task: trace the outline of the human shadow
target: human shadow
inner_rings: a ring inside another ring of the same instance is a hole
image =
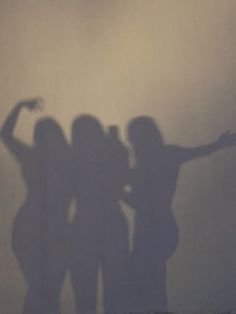
[[[103,281],[103,300],[105,313],[117,313],[155,311],[164,311],[168,310],[166,290],[166,267],[168,259],[172,256],[178,246],[178,228],[171,208],[176,189],[179,171],[182,164],[197,158],[203,157],[236,143],[236,134],[227,132],[220,136],[218,140],[210,144],[191,148],[165,144],[159,128],[151,117],[143,116],[132,119],[128,126],[128,139],[134,151],[136,162],[133,168],[129,167],[128,151],[119,138],[119,130],[117,126],[110,126],[108,130],[104,128],[100,121],[91,115],[82,115],[75,119],[72,128],[72,144],[69,148],[62,130],[52,117],[41,119],[36,125],[34,132],[34,145],[30,146],[23,143],[13,135],[20,113],[23,108],[34,111],[40,108],[40,99],[18,102],[7,118],[1,130],[1,137],[6,146],[19,162],[27,190],[25,201],[18,212],[13,226],[12,247],[27,284],[27,291],[22,314],[60,314],[59,298],[67,269],[69,268],[75,298],[76,314],[96,314],[96,308],[98,273],[100,267]],[[121,199],[135,210],[135,229],[133,241],[133,251],[129,252],[127,222],[120,205]],[[73,196],[76,201],[76,211],[71,223],[68,222],[68,207]],[[129,184],[130,192],[125,192],[125,187]]]
[[[77,314],[88,313],[96,313],[96,304],[98,271],[100,266],[103,282],[103,300],[105,313],[123,313],[125,306],[125,276],[129,251],[128,240],[128,228],[126,220],[119,204],[124,186],[128,180],[128,151],[119,140],[117,126],[110,127],[109,132],[105,131],[101,123],[94,117],[90,115],[80,115],[74,122],[72,128],[73,183],[76,200],[76,213],[71,225],[70,248],[70,270],[75,299]]]
[[[178,245],[179,238],[178,229],[175,218],[172,212],[172,202],[175,194],[180,167],[185,163],[192,160],[209,155],[223,148],[231,146],[236,143],[236,134],[227,132],[220,136],[218,140],[210,144],[192,148],[186,148],[175,145],[169,145],[165,144],[161,132],[153,119],[147,116],[141,116],[131,120],[128,125],[128,139],[133,149],[135,156],[135,165],[130,171],[130,191],[123,194],[123,200],[130,206],[135,209],[135,228],[133,240],[133,249],[130,258],[129,278],[130,286],[130,298],[129,309],[135,311],[168,311],[167,298],[166,278],[167,268],[167,261],[174,253]]]
[[[34,145],[28,146],[16,138],[13,133],[20,113],[24,108],[33,111],[40,109],[40,99],[31,99],[33,100],[19,102],[13,109],[7,118],[1,130],[1,137],[6,146],[20,164],[27,191],[25,199],[17,214],[13,225],[12,238],[12,247],[27,284],[27,292],[23,308],[22,314],[60,314],[59,303],[60,292],[64,281],[66,270],[68,266],[67,253],[67,231],[68,227],[67,214],[67,210],[71,198],[70,177],[70,158],[68,146],[62,130],[55,120],[51,118],[45,118],[37,122],[34,132]]]

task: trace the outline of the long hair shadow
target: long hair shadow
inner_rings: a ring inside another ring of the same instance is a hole
[[[131,192],[124,194],[124,200],[129,205],[135,209],[135,228],[133,240],[133,249],[130,259],[130,292],[130,308],[133,310],[156,310],[163,311],[167,310],[166,281],[166,266],[168,258],[172,255],[176,248],[178,243],[178,231],[176,222],[171,210],[171,203],[175,192],[178,173],[180,165],[175,157],[175,152],[169,153],[164,141],[161,133],[154,121],[148,117],[140,117],[132,120],[128,126],[128,139],[134,151],[136,161],[135,165],[130,171],[130,182]]]
[[[67,267],[67,231],[68,227],[67,216],[67,211],[71,196],[69,170],[70,165],[69,148],[61,128],[52,118],[46,118],[39,121],[36,125],[34,133],[34,146],[28,146],[19,141],[10,134],[5,136],[4,142],[20,164],[27,191],[26,197],[22,205],[18,211],[13,225],[12,238],[12,247],[27,284],[27,291],[23,308],[22,314],[60,313],[59,302],[60,293],[64,280]],[[11,116],[6,123],[5,130],[10,126]]]
[[[133,250],[131,254],[130,263],[131,284],[130,288],[131,294],[131,308],[144,311],[148,310],[166,311],[168,307],[167,300],[166,275],[166,268],[168,259],[172,256],[176,249],[178,244],[178,230],[175,218],[172,212],[172,203],[176,190],[178,177],[181,165],[194,159],[207,156],[219,150],[235,145],[236,138],[236,134],[228,131],[224,133],[215,141],[209,144],[189,148],[165,144],[161,132],[153,119],[147,116],[141,116],[131,120],[128,126],[128,139],[133,149],[136,159],[136,163],[130,172],[130,185],[131,191],[123,194],[123,199],[129,205],[135,209],[135,229],[133,243]]]
[[[101,267],[103,281],[103,300],[105,312],[109,312],[120,311],[124,305],[124,291],[123,287],[124,283],[125,269],[128,257],[128,234],[127,223],[119,204],[121,197],[123,186],[127,183],[128,167],[128,154],[126,148],[122,145],[117,136],[116,127],[110,128],[109,135],[104,129],[102,125],[95,117],[88,115],[81,115],[74,122],[72,128],[73,181],[75,189],[76,203],[76,213],[71,226],[71,233],[70,242],[71,246],[70,263],[71,276],[74,292],[76,304],[76,313],[96,313],[96,305],[98,270]]]

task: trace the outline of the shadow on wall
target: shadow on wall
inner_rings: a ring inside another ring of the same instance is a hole
[[[12,247],[27,284],[27,292],[22,313],[27,314],[36,314],[59,312],[59,296],[64,280],[66,271],[68,267],[67,240],[67,231],[68,227],[67,218],[67,210],[72,195],[71,191],[70,174],[70,157],[69,148],[61,128],[52,118],[46,118],[38,122],[35,128],[34,135],[34,145],[30,147],[18,140],[13,134],[19,114],[23,108],[33,111],[40,109],[40,103],[38,99],[19,102],[15,107],[6,120],[1,132],[2,138],[7,147],[21,165],[22,173],[27,189],[27,195],[24,202],[18,211],[13,225],[12,238]]]
[[[72,145],[68,146],[61,128],[53,118],[42,119],[36,125],[34,133],[34,146],[27,146],[14,136],[14,131],[21,109],[34,111],[41,108],[41,99],[33,99],[17,103],[3,125],[0,135],[6,146],[20,164],[28,192],[25,201],[18,211],[13,227],[12,247],[28,286],[22,314],[60,314],[60,294],[68,269],[70,273],[75,297],[76,314],[96,313],[96,303],[98,270],[101,266],[104,288],[104,309],[106,313],[123,313],[127,311],[167,311],[166,270],[167,261],[178,246],[178,228],[171,209],[181,165],[194,159],[207,156],[221,149],[232,146],[236,143],[236,134],[227,132],[220,136],[218,140],[210,144],[192,148],[187,148],[165,144],[162,135],[155,122],[151,117],[143,116],[135,118],[128,123],[128,140],[135,154],[135,165],[130,168],[128,150],[119,138],[118,126],[111,126],[107,131],[96,118],[90,115],[82,115],[76,118],[72,126]],[[132,252],[128,250],[128,224],[120,206],[121,199],[135,210],[135,227]],[[76,213],[71,224],[68,219],[68,208],[72,198],[76,198]],[[126,192],[125,186],[129,186],[129,192]]]

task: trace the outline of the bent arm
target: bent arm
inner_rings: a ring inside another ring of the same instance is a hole
[[[1,130],[1,137],[4,143],[7,147],[18,159],[22,157],[23,152],[28,151],[29,147],[25,144],[23,143],[14,136],[14,132],[20,112],[21,112],[22,108],[27,108],[30,110],[40,109],[40,103],[41,99],[40,98],[37,98],[29,100],[24,100],[17,103],[6,119],[3,126]]]
[[[4,143],[7,147],[13,154],[17,156],[19,151],[21,150],[24,144],[14,137],[14,132],[16,125],[20,112],[23,107],[23,103],[19,102],[15,106],[11,112],[6,119],[4,124],[1,130],[1,137]]]

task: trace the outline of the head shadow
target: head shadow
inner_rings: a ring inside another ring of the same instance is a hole
[[[116,136],[114,130],[119,128],[113,126],[110,133],[96,117],[85,114],[76,118],[72,124],[72,143],[73,169],[73,184],[75,193],[76,205],[76,213],[71,225],[70,250],[70,270],[76,305],[77,312],[95,312],[97,288],[98,272],[100,267],[103,280],[103,292],[104,308],[106,312],[116,311],[123,307],[122,286],[124,282],[125,266],[128,256],[128,236],[127,223],[119,204],[122,188],[126,181],[124,177],[128,175],[128,155],[126,149]]]
[[[29,146],[23,143],[9,134],[8,146],[21,166],[22,174],[26,186],[27,192],[23,203],[18,211],[13,224],[12,233],[12,248],[19,264],[27,284],[26,296],[24,301],[22,313],[48,313],[53,309],[59,313],[60,301],[60,294],[68,267],[67,250],[67,242],[68,216],[67,212],[71,198],[70,169],[71,166],[69,148],[61,126],[52,118],[48,117],[39,120],[36,124],[33,137],[34,141],[33,145]]]

